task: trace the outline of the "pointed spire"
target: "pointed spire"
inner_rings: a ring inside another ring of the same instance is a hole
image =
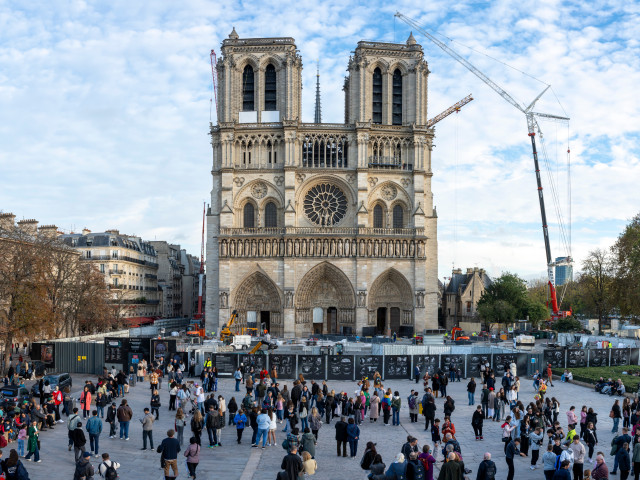
[[[229,38],[234,40],[239,38],[239,36],[236,31],[235,28],[236,27],[233,27],[232,32],[229,34]]]
[[[416,44],[417,42],[412,33],[411,31],[410,34],[410,35],[406,42],[407,45],[411,46]]]
[[[315,108],[315,112],[314,123],[318,124],[322,123],[321,112],[320,86],[319,63],[318,59],[317,74],[316,93]]]

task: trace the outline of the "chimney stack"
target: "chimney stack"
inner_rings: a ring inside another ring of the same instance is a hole
[[[0,229],[5,230],[12,230],[14,227],[15,216],[11,213],[0,213]]]
[[[473,274],[474,271],[473,268],[467,268],[467,274]]]
[[[115,235],[119,235],[119,230],[115,229],[110,229],[105,231],[105,233],[107,233]]]
[[[58,236],[58,230],[57,226],[53,225],[44,225],[40,227],[39,226],[38,230],[40,234],[47,238],[52,239],[56,239]]]
[[[452,270],[452,274],[462,274],[462,269],[458,268]]]
[[[29,235],[35,236],[37,233],[38,221],[34,219],[25,219],[27,220],[22,220],[18,222],[18,226],[20,230]]]
[[[83,228],[82,233],[84,235],[89,235],[87,234],[91,233],[91,229],[90,231],[87,227]]]

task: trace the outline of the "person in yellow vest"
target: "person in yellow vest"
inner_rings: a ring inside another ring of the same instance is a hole
[[[207,357],[207,358],[204,363],[204,367],[207,368],[211,368],[212,366],[212,362],[210,357]]]

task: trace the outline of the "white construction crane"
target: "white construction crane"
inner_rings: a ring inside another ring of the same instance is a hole
[[[550,294],[552,311],[552,321],[572,315],[572,311],[559,311],[555,285],[554,266],[562,264],[571,264],[572,260],[569,256],[561,262],[556,263],[552,261],[545,206],[535,139],[536,129],[542,138],[542,135],[536,117],[562,122],[567,122],[570,118],[532,111],[535,104],[550,87],[549,85],[527,106],[520,105],[516,100],[497,84],[454,50],[428,32],[416,21],[397,11],[395,16],[421,33],[474,74],[503,98],[526,116],[528,132],[531,141],[538,191],[547,263],[548,282]]]

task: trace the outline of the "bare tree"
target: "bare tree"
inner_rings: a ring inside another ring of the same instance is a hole
[[[609,316],[613,308],[613,303],[612,293],[615,270],[615,262],[613,256],[608,250],[601,249],[597,249],[590,252],[582,264],[582,272],[579,278],[579,282],[582,287],[582,292],[583,300],[588,311],[597,316],[599,324],[600,331],[602,331],[603,323]]]

